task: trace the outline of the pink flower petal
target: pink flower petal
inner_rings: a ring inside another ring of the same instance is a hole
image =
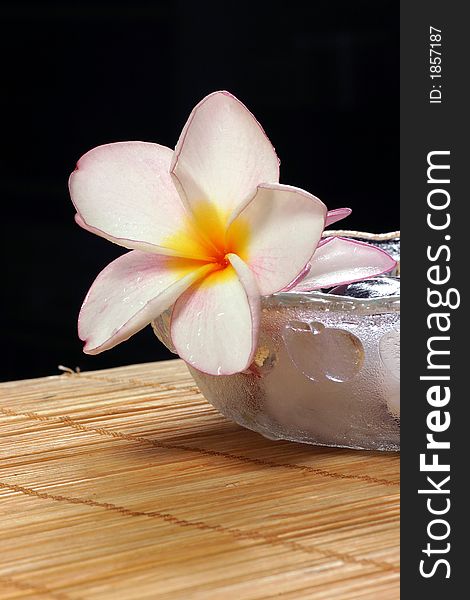
[[[175,231],[181,231],[188,221],[188,217],[171,177],[169,169],[173,154],[171,150],[157,144],[141,142],[120,142],[97,147],[85,154],[79,161],[76,169],[70,176],[69,185],[71,197],[78,214],[77,223],[86,229],[124,247],[177,256],[204,257],[196,241],[191,246],[187,241],[182,249],[181,240],[174,237]]]
[[[325,227],[327,227],[340,220],[349,216],[353,211],[349,208],[341,208],[328,211]]]
[[[193,110],[183,130],[176,147],[171,167],[177,183],[183,190],[189,207],[198,215],[198,203],[209,202],[216,206],[221,220],[225,220],[238,205],[254,195],[257,186],[264,182],[279,182],[279,162],[274,149],[259,123],[243,104],[228,92],[215,92],[203,99]]]
[[[279,291],[284,292],[289,291],[295,288],[297,284],[303,280],[308,274],[309,273],[311,268],[311,264],[309,263],[308,263],[296,278],[281,290]]]
[[[213,265],[206,265],[200,262],[154,254],[144,253],[136,250],[125,254],[108,265],[98,276],[91,287],[82,306],[79,317],[79,337],[85,341],[84,352],[91,354],[96,354],[111,348],[124,341],[143,328],[174,303],[178,296],[197,280],[213,269]]]
[[[263,184],[258,187],[256,195],[245,207],[230,225],[228,232],[228,244],[249,266],[256,276],[261,295],[272,294],[284,288],[299,276],[310,260],[321,238],[327,212],[325,205],[316,197],[298,188],[280,184]]]
[[[331,287],[376,276],[383,273],[391,271],[396,265],[396,261],[388,254],[382,250],[369,244],[341,237],[331,237],[323,240],[323,244],[318,247],[313,257],[309,274],[292,289],[296,291],[309,291],[317,289]]]
[[[257,344],[260,316],[260,299],[255,278],[246,264],[236,255],[230,254],[226,258],[232,263],[224,269],[214,272],[201,281],[195,284],[178,299],[174,306],[171,323],[171,338],[180,357],[197,369],[213,375],[226,375],[243,371],[251,364]]]

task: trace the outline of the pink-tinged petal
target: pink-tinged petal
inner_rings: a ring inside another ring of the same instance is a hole
[[[257,193],[234,220],[228,230],[228,246],[247,263],[255,275],[261,295],[270,295],[286,287],[298,277],[310,260],[321,238],[327,212],[325,205],[316,197],[298,188],[280,184],[262,184],[257,188]]]
[[[309,274],[293,288],[294,292],[309,291],[322,288],[326,288],[370,278],[392,270],[396,265],[396,261],[387,253],[380,249],[369,244],[341,237],[331,237],[325,239],[317,249],[313,257]]]
[[[174,306],[171,323],[171,338],[180,357],[198,370],[214,375],[227,375],[243,371],[251,364],[256,349],[259,330],[260,314],[260,297],[255,278],[246,264],[236,255],[231,254],[226,256],[230,263],[226,268],[210,274],[203,280],[193,285],[178,299]]]
[[[215,267],[200,262],[154,254],[145,253],[135,250],[120,257],[108,265],[98,276],[91,287],[82,306],[79,317],[79,336],[85,342],[84,351],[89,354],[96,354],[109,349],[124,341],[143,328],[164,311],[171,306],[182,293],[199,278],[211,271]]]
[[[289,284],[281,290],[279,291],[284,292],[286,292],[291,290],[295,288],[297,284],[301,282],[308,274],[309,273],[311,268],[311,264],[309,262],[297,277]]]
[[[234,209],[245,200],[253,196],[257,186],[261,183],[279,182],[279,162],[274,149],[259,123],[246,107],[228,92],[215,92],[203,99],[193,110],[183,130],[176,147],[171,168],[177,183],[182,189],[188,205],[198,215],[198,203],[208,201],[216,207],[221,220],[225,221]]]
[[[77,211],[77,223],[86,229],[124,247],[177,256],[202,257],[198,243],[188,244],[183,249],[174,236],[188,221],[187,214],[169,172],[173,151],[157,144],[141,142],[120,142],[100,146],[89,151],[78,161],[76,169],[70,176],[69,184],[70,194]]]
[[[349,216],[353,211],[349,208],[341,208],[335,209],[327,212],[327,214],[325,227],[327,227],[338,221],[343,219]]]

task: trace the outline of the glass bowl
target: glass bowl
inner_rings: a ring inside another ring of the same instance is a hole
[[[254,362],[246,372],[228,376],[213,376],[201,372],[187,365],[204,397],[226,417],[271,439],[282,439],[305,443],[361,449],[398,450],[400,445],[400,394],[399,390],[400,324],[400,295],[371,297],[351,297],[320,292],[298,293],[290,291],[263,298],[260,340]],[[369,242],[385,249],[399,260],[399,233],[375,235],[356,232],[328,232],[328,235],[338,234]],[[169,332],[170,310],[152,324],[159,339],[174,353]]]

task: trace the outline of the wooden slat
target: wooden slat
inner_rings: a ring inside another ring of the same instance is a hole
[[[352,451],[270,441],[223,418],[203,398],[180,360],[0,384],[0,598],[110,600],[152,599],[257,600],[269,598],[335,600],[396,600],[399,596],[399,460],[396,454]]]

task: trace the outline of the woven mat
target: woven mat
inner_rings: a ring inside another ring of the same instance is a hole
[[[352,451],[270,441],[223,418],[203,398],[180,360],[0,384],[0,599],[80,599],[224,599],[250,600],[266,598],[345,600],[395,600],[399,598],[399,458],[397,454]]]

